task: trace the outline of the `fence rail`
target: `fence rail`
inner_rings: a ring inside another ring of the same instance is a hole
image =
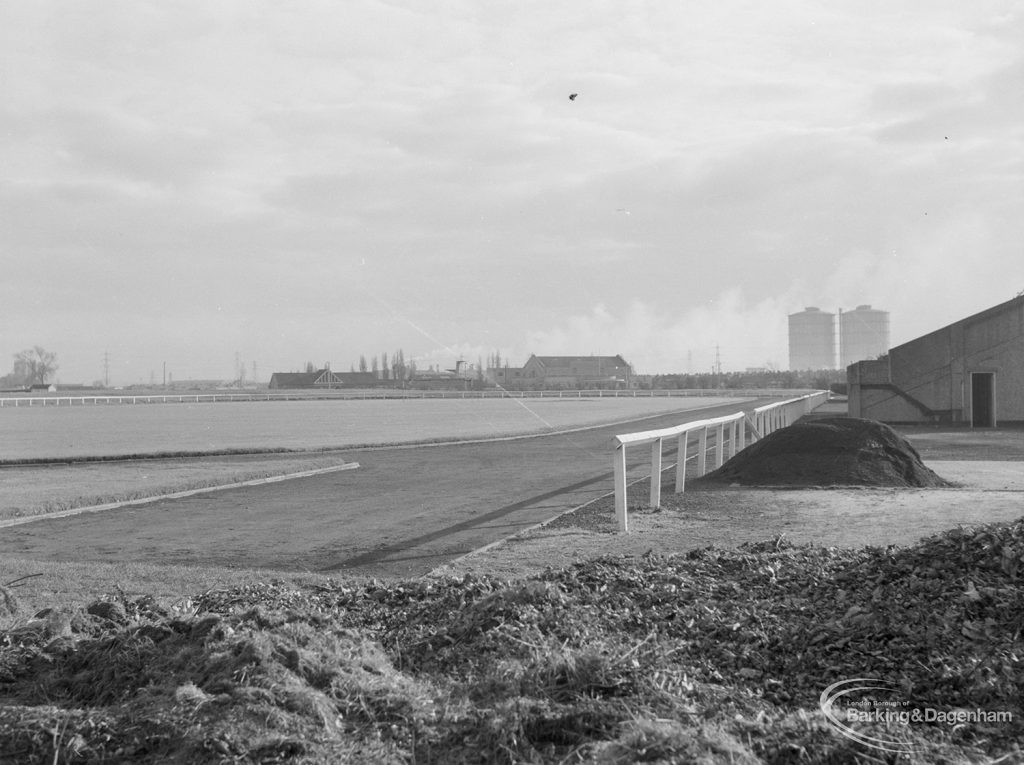
[[[677,442],[677,459],[675,467],[675,493],[682,493],[685,488],[688,443],[690,433],[695,432],[697,437],[696,470],[698,477],[706,474],[709,433],[714,439],[714,468],[724,465],[727,444],[730,459],[746,445],[748,428],[754,441],[780,428],[788,426],[826,401],[828,396],[826,390],[816,392],[755,408],[749,413],[741,411],[731,415],[685,423],[671,428],[617,435],[614,458],[615,511],[619,527],[622,532],[628,531],[627,487],[626,476],[626,446],[650,445],[651,463],[649,506],[656,507],[660,506],[663,447],[665,440],[675,438]]]
[[[321,391],[273,391],[194,393],[148,394],[119,393],[76,396],[46,395],[20,395],[0,397],[0,407],[47,406],[77,406],[254,401],[401,399],[469,399],[492,398],[650,398],[673,397],[756,397],[793,395],[796,391],[772,389],[725,390],[709,389],[663,390],[575,390],[531,391],[487,390],[474,391],[410,390],[338,390],[328,389]]]

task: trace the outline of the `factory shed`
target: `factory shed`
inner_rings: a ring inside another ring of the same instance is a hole
[[[288,373],[284,372],[274,372],[268,385],[269,389],[323,389],[346,388],[368,388],[377,386],[379,382],[373,373],[350,372],[344,373],[332,372],[329,367],[311,372]]]
[[[1024,424],[1024,294],[894,348],[882,359],[856,362],[847,368],[850,416],[896,423],[960,424],[973,427],[995,427],[999,425]]]

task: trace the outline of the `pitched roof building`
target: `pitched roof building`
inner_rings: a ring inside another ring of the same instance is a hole
[[[272,389],[315,389],[358,388],[375,387],[379,382],[374,374],[370,372],[353,372],[343,373],[333,372],[328,367],[312,372],[291,373],[277,372],[272,374],[268,387]]]
[[[543,356],[531,355],[522,368],[501,367],[488,370],[492,380],[503,387],[517,388],[576,389],[622,389],[634,387],[635,382],[632,367],[620,355],[610,356]]]

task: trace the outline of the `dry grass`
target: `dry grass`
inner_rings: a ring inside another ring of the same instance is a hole
[[[258,577],[168,605],[154,598],[114,595],[81,608],[53,608],[0,629],[0,760],[31,763],[113,761],[151,762],[438,763],[805,763],[903,762],[913,764],[1021,761],[1021,576],[1024,569],[1024,520],[940,535],[909,548],[847,550],[789,546],[773,540],[735,550],[706,550],[684,556],[607,557],[521,581],[480,578],[355,583],[321,578],[291,583]],[[853,725],[858,733],[885,737],[906,752],[898,757],[864,747],[834,732],[817,709],[820,692],[837,678],[886,678],[914,708],[1006,710],[1014,717],[997,725]]]
[[[112,596],[131,599],[142,597],[151,597],[169,606],[210,590],[253,585],[273,579],[297,587],[318,587],[331,580],[319,574],[177,565],[154,565],[138,563],[48,562],[5,556],[0,558],[0,586],[19,580],[16,584],[7,587],[8,593],[19,603],[18,618],[23,618],[46,608],[73,609],[98,597]],[[0,628],[10,626],[1,617]],[[4,609],[0,604],[0,617]]]

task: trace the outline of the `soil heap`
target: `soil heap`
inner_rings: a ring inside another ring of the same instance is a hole
[[[718,469],[706,475],[702,480],[714,483],[771,486],[861,486],[884,487],[940,487],[952,485],[924,465],[916,449],[905,439],[888,426],[876,421],[854,418],[827,418],[800,422],[774,432],[740,452]]]

